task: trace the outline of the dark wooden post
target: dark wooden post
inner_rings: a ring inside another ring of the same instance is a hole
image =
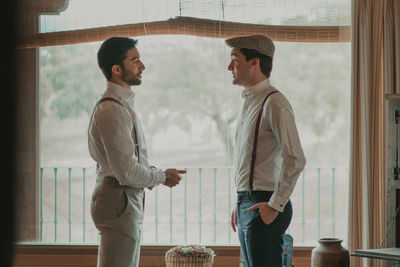
[[[39,48],[17,50],[17,72],[17,94],[16,131],[16,160],[15,203],[16,228],[15,241],[38,241],[39,237],[39,170],[40,166],[39,145],[39,74],[39,60],[38,56]],[[67,8],[68,4],[68,0],[54,0],[44,1],[23,0],[18,1],[17,12],[18,36],[25,36],[29,34],[39,32],[39,16],[42,14],[58,14]]]

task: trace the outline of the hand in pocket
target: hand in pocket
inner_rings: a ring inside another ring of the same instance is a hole
[[[268,205],[268,202],[260,202],[256,204],[247,209],[249,210],[247,211],[252,211],[258,209],[259,211],[260,216],[263,222],[267,225],[271,224],[277,217],[279,212]]]

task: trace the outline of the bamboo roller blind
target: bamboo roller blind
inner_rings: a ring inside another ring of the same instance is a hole
[[[271,37],[275,41],[300,42],[346,42],[350,41],[350,26],[280,26],[270,25],[250,24],[186,17],[178,17],[178,18],[161,21],[104,27],[93,28],[89,29],[57,32],[32,34],[18,37],[18,48],[32,48],[44,46],[50,46],[101,41],[113,36],[130,37],[136,36],[153,35],[173,34],[180,35],[190,35],[214,38],[228,38],[233,36],[251,34],[265,34]]]

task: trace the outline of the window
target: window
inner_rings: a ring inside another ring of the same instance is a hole
[[[144,240],[146,244],[197,242],[212,244],[237,244],[237,237],[229,228],[230,213],[235,199],[232,165],[233,136],[236,120],[241,108],[240,87],[233,86],[227,67],[230,51],[223,42],[223,38],[207,38],[206,36],[222,36],[230,31],[239,32],[257,30],[257,25],[272,25],[277,48],[271,82],[288,97],[294,109],[299,130],[308,161],[306,168],[300,177],[292,199],[295,211],[289,231],[295,237],[295,245],[315,244],[319,236],[335,236],[346,239],[347,193],[348,167],[350,87],[350,44],[345,37],[350,23],[350,5],[348,0],[288,0],[250,1],[244,0],[198,1],[163,1],[159,0],[139,1],[84,1],[70,0],[67,9],[58,15],[40,15],[40,35],[31,35],[25,39],[41,46],[40,51],[40,184],[39,196],[40,242],[97,242],[97,232],[91,221],[89,209],[90,197],[94,184],[94,164],[88,155],[86,134],[89,117],[96,100],[105,88],[105,81],[97,66],[96,55],[99,44],[94,42],[85,44],[45,47],[55,42],[84,42],[96,40],[96,27],[108,27],[117,34],[124,24],[134,23],[135,28],[153,36],[139,37],[139,49],[146,67],[143,85],[137,88],[137,107],[149,144],[150,160],[160,167],[176,166],[189,169],[184,183],[172,190],[160,187],[148,193]],[[204,21],[185,21],[173,24],[174,30],[183,35],[155,35],[159,29],[171,26],[165,21],[176,16],[189,16],[212,21],[214,26],[207,28]],[[45,1],[37,4],[46,10],[52,5]],[[228,24],[232,22],[257,24],[253,29],[248,25]],[[30,29],[30,18],[26,15],[24,28]],[[31,12],[38,14],[33,6]]]
[[[189,169],[184,182],[172,190],[162,186],[146,193],[146,208],[143,240],[145,244],[156,244],[198,242],[209,244],[239,244],[236,235],[231,231],[229,222],[231,210],[235,200],[232,159],[232,141],[236,120],[241,108],[241,88],[231,84],[231,75],[227,70],[230,50],[221,39],[171,35],[139,37],[138,48],[146,68],[141,86],[135,87],[137,108],[148,142],[150,160],[158,167],[181,167]],[[335,236],[346,239],[347,202],[350,92],[350,43],[294,43],[278,42],[271,80],[272,84],[285,94],[293,106],[302,142],[308,162],[305,170],[300,177],[292,198],[294,206],[294,215],[289,231],[294,236],[296,245],[314,245],[320,236]],[[87,149],[87,125],[93,105],[105,88],[105,81],[97,66],[96,55],[99,43],[41,48],[40,53],[41,126],[42,208],[43,221],[41,236],[43,242],[97,242],[97,232],[91,221],[89,209],[90,197],[94,184],[94,162],[90,159]]]

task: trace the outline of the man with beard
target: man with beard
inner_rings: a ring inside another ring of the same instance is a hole
[[[235,181],[237,189],[237,205],[232,212],[231,225],[235,232],[237,227],[243,257],[247,267],[282,267],[282,237],[290,223],[292,215],[292,206],[289,198],[294,189],[297,180],[305,165],[306,161],[301,145],[295,122],[294,114],[291,105],[283,94],[271,85],[269,78],[272,70],[272,63],[275,47],[271,39],[263,35],[252,35],[231,38],[226,40],[226,44],[231,47],[231,61],[228,67],[233,76],[233,83],[244,87],[242,94],[244,101],[241,115],[238,121],[235,139]]]
[[[140,54],[136,47],[137,41],[129,38],[113,37],[103,42],[97,54],[98,64],[107,80],[107,88],[95,107],[89,123],[88,138],[88,143],[90,155],[97,163],[96,168],[97,178],[91,201],[91,213],[94,223],[100,234],[100,240],[97,267],[137,267],[139,263],[141,234],[144,208],[144,189],[163,184],[169,187],[174,187],[181,181],[181,175],[187,171],[172,169],[161,170],[149,165],[145,138],[134,104],[134,93],[130,87],[141,84],[142,72],[146,69],[140,58]]]

